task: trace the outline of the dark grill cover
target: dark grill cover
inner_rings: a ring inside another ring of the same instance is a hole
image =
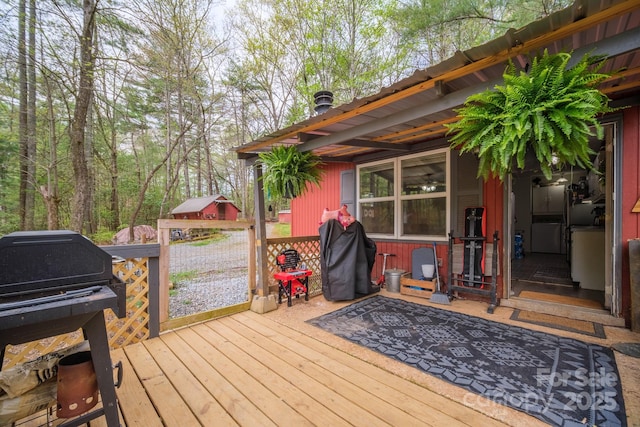
[[[331,219],[321,225],[319,229],[322,273],[322,289],[324,297],[330,301],[352,300],[379,291],[379,287],[372,284],[371,279],[371,271],[374,263],[377,248],[375,242],[367,237],[363,227],[358,221],[351,224],[345,229],[338,221]]]
[[[79,233],[63,230],[39,231],[15,232],[0,238],[0,296],[13,296],[77,288],[98,284],[108,284],[113,278],[111,256]]]

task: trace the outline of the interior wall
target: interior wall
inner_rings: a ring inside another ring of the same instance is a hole
[[[531,251],[531,178],[529,173],[513,174],[512,184],[512,188],[514,195],[514,219],[515,223],[513,229],[515,233],[521,232],[523,236],[523,246],[525,254]]]

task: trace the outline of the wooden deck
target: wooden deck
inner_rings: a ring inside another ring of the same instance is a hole
[[[323,305],[320,298],[319,303],[305,302],[264,315],[249,311],[164,333],[160,337],[134,344],[112,351],[112,363],[123,362],[123,383],[117,391],[122,426],[180,426],[353,426],[537,426],[545,424],[520,412],[501,406],[492,414],[492,404],[468,400],[463,390],[453,386],[454,393],[447,392],[445,383],[405,365],[346,341],[304,323],[304,319],[314,316],[314,306]],[[19,427],[46,426],[46,416],[41,415],[19,423]],[[91,427],[107,427],[103,416],[91,422]],[[50,425],[55,426],[63,420],[54,420]]]
[[[123,361],[125,372],[123,384],[117,393],[124,422],[128,426],[287,426],[385,426],[443,426],[492,426],[505,425],[484,415],[317,340],[252,312],[246,312],[164,334],[159,338],[128,346],[112,353],[113,361]]]
[[[304,321],[349,304],[329,302],[320,297],[306,301],[296,301],[292,307],[281,306],[278,310],[262,315],[249,311],[164,333],[160,337],[134,344],[112,352],[112,362],[122,361],[124,369],[123,385],[117,390],[122,426],[165,426],[174,427],[239,425],[244,426],[421,426],[545,426],[542,422],[524,413],[494,403],[397,361],[309,325]],[[638,425],[638,385],[640,381],[640,365],[637,358],[617,353],[616,358],[624,389],[629,425]],[[495,314],[486,314],[486,304],[469,301],[459,301],[448,309],[509,323],[512,309],[500,307]],[[637,342],[639,334],[617,328],[609,328],[607,345],[617,342]],[[19,427],[47,426],[46,416],[40,414],[18,423]],[[428,300],[396,294],[386,295],[429,305]],[[91,422],[91,427],[107,427],[103,416]],[[48,425],[57,426],[61,420],[54,420]],[[600,339],[592,338],[595,342],[606,343]]]

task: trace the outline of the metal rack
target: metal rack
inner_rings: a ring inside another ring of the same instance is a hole
[[[493,235],[493,249],[490,281],[485,280],[487,276],[482,272],[475,271],[476,264],[475,259],[476,249],[486,241],[486,237],[481,236],[477,237],[462,237],[456,238],[464,244],[465,249],[468,249],[469,256],[464,258],[463,262],[465,267],[462,274],[454,274],[453,269],[453,250],[456,239],[453,235],[453,231],[449,233],[449,241],[448,260],[449,264],[448,273],[448,295],[450,300],[454,297],[453,293],[457,291],[490,297],[490,304],[488,308],[488,313],[493,313],[497,305],[496,287],[497,283],[497,260],[498,262],[497,249],[499,240],[497,230]]]

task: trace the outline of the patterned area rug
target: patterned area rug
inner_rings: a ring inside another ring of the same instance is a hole
[[[331,313],[309,320],[310,324],[395,359],[496,402],[525,412],[551,425],[562,426],[626,426],[625,410],[618,373],[613,353],[610,349],[597,345],[470,316],[432,307],[381,296],[375,296],[357,302]]]

